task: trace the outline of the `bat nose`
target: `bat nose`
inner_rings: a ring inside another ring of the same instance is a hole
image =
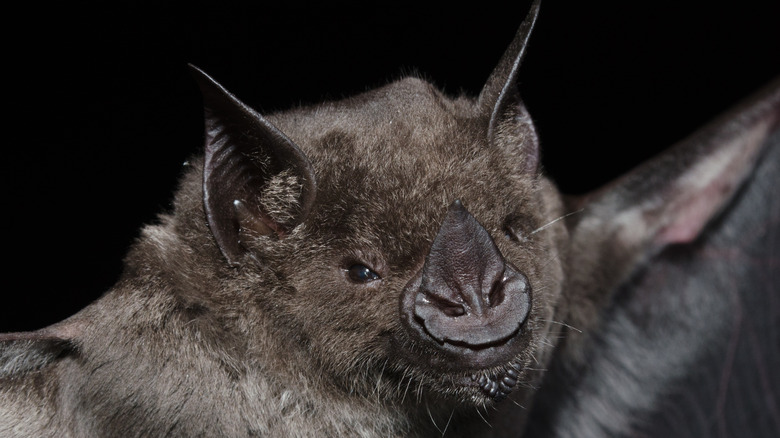
[[[527,317],[530,310],[530,288],[527,278],[513,266],[505,260],[489,234],[459,201],[455,201],[450,207],[430,250],[423,267],[417,277],[407,287],[406,294],[412,294],[404,301],[412,307],[407,310],[415,322],[423,327],[425,334],[440,343],[446,343],[473,348],[479,348],[500,343],[509,339],[516,334]]]

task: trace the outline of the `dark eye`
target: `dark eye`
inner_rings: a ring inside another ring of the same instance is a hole
[[[504,234],[507,239],[517,242],[520,242],[526,239],[519,233],[515,227],[511,225],[505,225],[504,230]]]
[[[365,283],[380,279],[381,277],[375,272],[369,268],[363,265],[359,264],[353,264],[348,270],[348,275],[351,280],[358,283]]]
[[[506,218],[504,223],[503,230],[506,238],[515,242],[524,242],[528,239],[522,231],[524,228],[522,225],[522,221],[518,218],[513,216]]]

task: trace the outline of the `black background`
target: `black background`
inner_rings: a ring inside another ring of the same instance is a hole
[[[182,162],[201,148],[201,112],[198,92],[185,66],[189,62],[200,66],[248,104],[265,113],[356,93],[411,72],[419,72],[449,93],[476,94],[525,15],[528,1],[504,5],[477,1],[464,8],[443,4],[269,7],[261,2],[193,2],[111,2],[98,8],[67,4],[32,3],[4,16],[2,116],[4,249],[3,274],[5,281],[0,294],[0,331],[32,330],[61,320],[100,296],[119,276],[122,258],[142,224],[154,221],[155,214],[168,208]],[[543,164],[565,192],[580,193],[595,188],[676,141],[780,73],[780,1],[707,2],[547,1],[542,8],[520,78],[521,91],[538,126],[543,144]]]

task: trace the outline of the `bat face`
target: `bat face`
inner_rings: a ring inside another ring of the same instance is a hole
[[[408,79],[348,101],[268,119],[293,140],[310,160],[317,180],[317,191],[309,217],[284,238],[262,237],[246,241],[247,250],[289,282],[292,291],[283,301],[268,296],[275,306],[287,308],[278,316],[291,315],[318,358],[336,375],[343,375],[350,386],[367,385],[371,389],[380,378],[412,379],[414,385],[480,402],[500,396],[487,380],[498,382],[508,376],[505,394],[515,387],[512,381],[533,380],[526,369],[545,354],[540,351],[552,320],[552,308],[560,292],[561,268],[555,238],[563,227],[540,229],[560,215],[560,206],[550,184],[534,172],[523,172],[534,139],[505,148],[487,144],[486,122],[470,103],[449,100],[422,80]],[[404,390],[409,382],[388,380],[388,388]],[[470,340],[482,326],[496,329]],[[350,381],[356,376],[374,375],[370,381]],[[271,253],[296,256],[269,257]]]

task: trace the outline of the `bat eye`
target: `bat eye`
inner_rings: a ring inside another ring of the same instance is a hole
[[[509,240],[516,242],[521,242],[525,240],[524,236],[514,227],[510,225],[506,225],[504,228],[504,236]]]
[[[522,220],[519,218],[514,216],[506,217],[503,227],[504,236],[509,240],[516,242],[525,242],[527,239],[523,231],[525,227],[522,226]]]
[[[353,281],[357,283],[366,283],[371,282],[377,280],[381,278],[378,274],[369,268],[361,264],[353,264],[347,271],[348,277]]]

